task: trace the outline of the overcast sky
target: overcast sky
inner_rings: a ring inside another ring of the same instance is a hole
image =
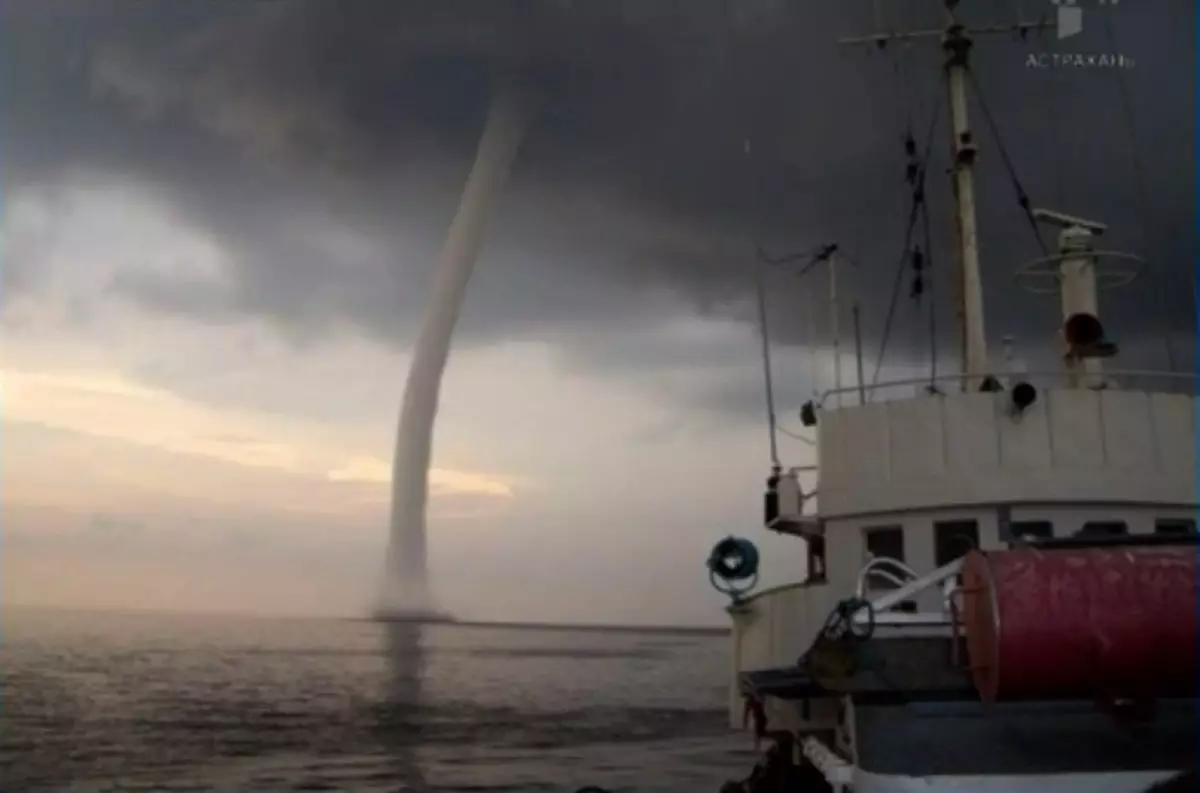
[[[762,540],[771,585],[801,575],[800,543],[768,538],[757,525],[768,462],[752,290],[755,246],[782,254],[837,240],[856,263],[848,277],[862,305],[868,374],[873,370],[905,227],[904,130],[910,123],[922,149],[939,90],[936,43],[894,52],[838,51],[837,37],[874,31],[872,3],[690,0],[686,3],[547,0],[207,3],[4,1],[0,41],[0,137],[3,147],[3,598],[8,603],[358,614],[374,595],[384,547],[392,432],[430,270],[465,178],[493,75],[519,73],[541,106],[487,236],[446,378],[437,429],[430,525],[432,582],[445,606],[466,618],[718,623],[721,598],[710,592],[702,562],[712,542],[732,532]],[[978,45],[978,85],[1032,201],[1111,223],[1107,246],[1144,253],[1151,269],[1103,313],[1132,366],[1167,367],[1167,336],[1180,366],[1194,361],[1195,6],[1190,0],[1130,0],[1114,9],[1085,9],[1085,32],[1074,39],[990,37]],[[1012,270],[1039,253],[980,107],[975,106],[989,338],[1012,333],[1030,361],[1052,350],[1056,301],[1015,291]],[[785,427],[814,387],[831,387],[825,298],[809,310],[803,282],[784,271],[770,273],[772,329]],[[939,351],[953,352],[945,130],[938,129],[930,171]],[[925,372],[930,341],[905,279],[883,373]],[[1134,69],[1031,70],[1029,52],[1122,52]],[[984,23],[1049,13],[1049,1],[963,3],[968,20]],[[886,2],[888,26],[937,24],[933,2]],[[808,446],[784,439],[788,462],[810,462]]]

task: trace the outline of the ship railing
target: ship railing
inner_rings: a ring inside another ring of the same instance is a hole
[[[900,584],[897,588],[867,601],[871,608],[857,611],[854,617],[855,622],[862,625],[887,626],[953,627],[954,621],[953,599],[958,589],[958,579],[963,563],[961,558],[944,565],[925,575],[918,575],[904,564],[890,557],[877,557],[864,566],[859,575],[856,593],[859,600],[865,600],[866,584],[869,577],[883,574]],[[933,587],[940,587],[942,592],[942,607],[941,611],[911,612],[892,611],[900,604]],[[901,569],[909,575],[908,581],[902,583],[886,571],[886,567]]]
[[[865,598],[868,582],[870,578],[882,579],[892,584],[896,587],[902,587],[908,582],[919,577],[915,571],[897,558],[881,556],[874,558],[862,568],[859,574],[856,590],[856,597],[861,600]]]
[[[870,384],[847,386],[825,390],[816,401],[816,405],[824,409],[855,406],[871,402],[881,402],[947,393],[960,389],[964,376],[961,372],[931,377],[927,375],[896,379]],[[1163,390],[1194,395],[1197,391],[1196,381],[1200,374],[1194,371],[1184,372],[1149,369],[1106,369],[1101,376],[1109,388],[1123,390]],[[1068,386],[1067,374],[1061,370],[1054,370],[1000,373],[998,377],[1003,380],[1027,382],[1042,389]]]

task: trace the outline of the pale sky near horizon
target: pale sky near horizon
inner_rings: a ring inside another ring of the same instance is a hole
[[[903,225],[903,161],[893,79],[885,62],[834,55],[828,44],[870,20],[825,7],[805,15],[768,0],[745,1],[728,25],[710,2],[682,27],[667,11],[573,17],[547,2],[545,30],[462,1],[442,19],[399,1],[387,7],[391,28],[367,14],[328,18],[318,3],[197,4],[188,10],[109,0],[5,5],[0,37],[4,155],[2,358],[2,602],[7,604],[351,615],[367,610],[378,586],[386,537],[388,482],[399,400],[430,267],[451,215],[482,113],[479,60],[523,48],[600,73],[538,117],[488,235],[442,391],[430,504],[430,573],[439,602],[464,619],[721,624],[723,598],[710,590],[703,562],[712,543],[730,533],[752,537],[763,549],[765,586],[802,576],[803,545],[760,529],[761,491],[769,466],[749,265],[759,242],[780,251],[853,236],[871,372]],[[1152,252],[1174,278],[1194,278],[1191,191],[1194,91],[1154,76],[1187,48],[1179,23],[1125,11],[1140,71],[1130,77],[1149,149],[1144,163],[1158,207]],[[1068,209],[1129,218],[1135,190],[1091,166],[1119,154],[1125,135],[1116,127],[1056,156],[1038,112],[1018,112],[1009,127],[1033,195],[1055,194],[1054,158],[1065,161]],[[787,428],[814,385],[831,386],[827,337],[812,338],[796,278],[780,271],[770,281],[780,406]],[[992,255],[991,334],[1052,339],[1055,305],[1009,291],[1007,271],[1033,254],[1018,215],[982,207],[985,230],[1006,229]],[[1165,304],[1163,281],[1151,279],[1113,319],[1142,364],[1162,367],[1159,333],[1191,337],[1195,309]],[[1023,72],[1020,52],[993,56],[996,115],[1049,95],[1045,76]],[[920,371],[926,356],[923,315],[903,302],[886,373]],[[811,113],[833,90],[822,81],[795,77],[830,67],[877,103]],[[1074,109],[1098,107],[1110,76],[1073,74]],[[809,446],[783,437],[788,464],[811,462]],[[1114,244],[1139,242],[1142,230],[1114,222]],[[1009,188],[994,155],[984,165],[997,193]],[[612,45],[635,75],[603,67]],[[942,295],[949,292],[948,267],[934,271]],[[1169,0],[1173,13],[1194,19],[1195,8]],[[945,209],[941,171],[930,201]],[[859,187],[887,173],[886,191]],[[942,334],[950,329],[949,305],[940,304]]]
[[[352,331],[293,347],[268,323],[252,318],[209,326],[117,301],[87,301],[126,268],[168,259],[202,277],[223,267],[220,243],[165,211],[148,192],[99,173],[77,183],[10,194],[3,235],[11,250],[43,233],[53,238],[39,250],[38,266],[55,276],[10,302],[4,352],[4,603],[13,604],[255,611],[306,614],[356,614],[365,609],[376,588],[385,533],[393,429],[408,356]],[[483,619],[708,622],[721,602],[708,593],[702,562],[707,546],[728,532],[753,533],[765,463],[765,429],[754,415],[733,426],[703,410],[680,408],[677,394],[712,375],[684,365],[631,377],[580,372],[552,342],[530,339],[458,351],[445,381],[430,505],[431,571],[439,599],[456,614]],[[757,379],[757,338],[748,324],[690,318],[681,314],[609,340],[630,346],[657,342],[679,351],[727,349],[731,374]],[[804,555],[783,541],[769,564],[782,581]],[[190,393],[161,386],[159,379],[183,370]]]

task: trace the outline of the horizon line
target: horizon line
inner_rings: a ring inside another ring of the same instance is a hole
[[[196,617],[227,617],[251,619],[282,619],[323,620],[345,622],[379,622],[371,613],[358,615],[284,613],[224,610],[184,609],[177,610],[148,607],[96,607],[84,605],[74,606],[47,604],[0,602],[0,613],[11,610],[36,610],[68,613]],[[692,624],[654,624],[603,622],[565,622],[561,621],[453,619],[442,622],[431,620],[429,624],[473,628],[506,628],[540,630],[560,630],[694,634],[716,635],[730,633],[731,626]]]

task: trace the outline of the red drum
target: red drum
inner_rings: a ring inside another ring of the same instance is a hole
[[[1197,547],[1145,547],[1026,550],[971,552],[963,562],[963,621],[974,682],[984,701],[1074,698],[1129,698],[1195,696],[1197,689]]]

